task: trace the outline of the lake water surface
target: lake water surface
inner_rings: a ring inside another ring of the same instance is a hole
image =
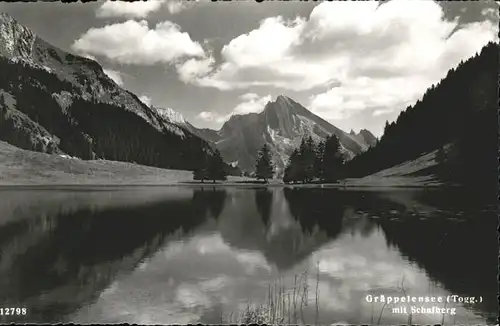
[[[27,307],[27,316],[0,316],[0,322],[150,323],[167,324],[238,322],[238,318],[248,306],[269,303],[269,292],[279,288],[284,289],[286,322],[305,323],[391,324],[412,323],[476,324],[497,323],[497,214],[493,207],[469,202],[467,196],[431,191],[412,191],[408,190],[371,192],[310,188],[209,188],[169,187],[87,188],[0,189],[0,307]],[[413,304],[418,307],[455,308],[455,314],[397,313],[393,309],[402,305],[367,302],[367,295],[444,297],[452,295],[482,299],[474,304],[459,303]]]

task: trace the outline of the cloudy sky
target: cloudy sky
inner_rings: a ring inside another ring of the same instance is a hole
[[[104,67],[110,77],[148,102],[161,107],[169,107],[181,113],[196,126],[218,129],[229,115],[260,111],[266,103],[281,94],[291,97],[315,113],[344,130],[367,128],[380,137],[385,120],[394,120],[400,111],[415,102],[431,84],[438,82],[448,70],[477,52],[488,42],[498,38],[498,4],[491,1],[446,2],[393,0],[386,2],[262,2],[248,1],[226,2],[162,0],[131,3],[104,1],[83,4],[45,3],[0,3],[0,11],[7,12],[37,33],[40,37],[64,50],[94,58]]]

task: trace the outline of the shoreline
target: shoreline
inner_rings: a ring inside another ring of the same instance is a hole
[[[146,166],[134,163],[102,160],[91,161],[63,158],[59,156],[19,149],[0,140],[0,189],[76,189],[85,187],[98,188],[176,187],[217,188],[231,187],[248,188],[327,188],[351,190],[359,189],[364,190],[419,189],[435,189],[447,186],[438,180],[431,174],[416,176],[415,172],[425,169],[435,164],[433,153],[427,154],[419,158],[362,178],[348,178],[336,183],[285,184],[280,180],[275,179],[266,184],[246,177],[228,176],[228,180],[214,183],[208,180],[203,183],[192,179],[192,172],[185,170],[177,170]]]
[[[383,185],[381,184],[297,184],[271,183],[267,184],[231,182],[221,183],[203,183],[187,182],[165,183],[94,183],[90,182],[70,183],[0,183],[0,190],[9,189],[21,189],[26,190],[31,189],[42,190],[40,189],[54,190],[68,188],[78,189],[79,188],[133,188],[154,187],[159,188],[166,187],[207,188],[312,188],[329,189],[350,190],[361,189],[365,190],[418,189],[439,189],[445,186],[441,184],[430,184],[426,185],[410,184],[394,184],[388,183]]]

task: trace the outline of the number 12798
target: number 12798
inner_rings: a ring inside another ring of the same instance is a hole
[[[26,315],[27,313],[27,308],[1,308],[0,306],[0,316],[15,316]]]

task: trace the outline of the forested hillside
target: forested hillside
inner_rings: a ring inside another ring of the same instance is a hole
[[[208,143],[181,126],[176,125],[157,111],[145,104],[135,95],[116,84],[96,61],[68,53],[46,42],[29,29],[7,14],[0,13],[0,139],[20,148],[52,154],[66,154],[83,159],[102,159],[131,162],[158,167],[174,169],[192,170],[196,168],[201,158],[214,153]]]
[[[92,98],[86,99],[79,95],[79,89],[72,84],[43,69],[39,69],[23,63],[14,63],[0,56],[0,69],[2,73],[0,80],[0,88],[4,92],[0,97],[0,138],[22,148],[46,152],[62,152],[84,159],[92,159],[99,158],[111,160],[132,162],[164,168],[193,169],[203,152],[211,151],[206,142],[188,132],[178,133],[165,122],[162,130],[158,130],[136,113],[127,110],[120,105],[100,102]],[[46,131],[43,139],[51,145],[45,146],[43,141],[36,143],[25,140],[41,130]],[[25,118],[13,119],[17,115]],[[7,105],[7,96],[11,104]]]
[[[386,123],[384,133],[377,145],[357,156],[346,165],[350,177],[361,177],[417,157],[424,153],[440,148],[446,144],[453,143],[449,151],[440,150],[439,165],[433,172],[443,179],[454,183],[483,188],[496,189],[498,176],[498,121],[497,114],[499,45],[490,42],[480,53],[464,62],[460,63],[456,69],[451,69],[443,80],[437,85],[432,85],[417,103],[402,111],[395,122]]]

